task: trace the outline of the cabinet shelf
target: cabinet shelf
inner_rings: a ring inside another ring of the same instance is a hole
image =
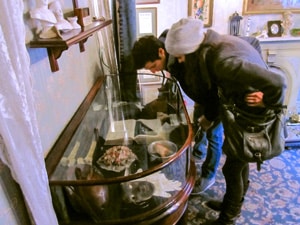
[[[58,65],[57,60],[61,55],[63,51],[68,49],[71,45],[78,44],[80,48],[80,52],[85,51],[84,44],[90,36],[97,31],[111,24],[113,20],[107,20],[102,22],[96,21],[91,24],[80,29],[76,29],[62,34],[62,38],[37,39],[30,42],[29,46],[32,48],[47,48],[48,56],[50,64],[51,70],[53,72],[60,70]]]

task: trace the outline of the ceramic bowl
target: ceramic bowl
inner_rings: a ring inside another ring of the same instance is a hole
[[[162,141],[156,141],[151,143],[148,147],[148,152],[150,157],[150,161],[154,161],[159,159],[164,162],[174,155],[177,151],[178,150],[176,144],[173,143],[173,142],[165,140],[160,140]]]

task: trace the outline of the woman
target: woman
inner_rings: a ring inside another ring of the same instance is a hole
[[[214,118],[218,114],[212,115],[208,112],[217,112],[220,107],[219,94],[221,89],[222,94],[226,99],[230,99],[241,109],[253,114],[261,114],[265,112],[266,107],[281,107],[283,103],[286,87],[286,82],[284,78],[278,74],[269,71],[259,52],[255,47],[259,46],[255,39],[247,39],[246,41],[238,37],[227,35],[221,35],[212,30],[208,30],[205,34],[203,31],[203,24],[200,20],[194,19],[181,19],[171,27],[166,38],[165,46],[168,53],[176,57],[179,63],[184,63],[186,70],[182,78],[189,85],[191,89],[198,90],[198,98],[202,98],[202,101],[210,101],[210,108],[204,114],[202,128],[206,130],[213,125]],[[225,135],[223,150],[226,155],[226,161],[222,170],[226,181],[226,192],[223,199],[221,210],[219,217],[215,224],[234,224],[241,211],[243,200],[248,188],[249,168],[248,162],[242,160],[232,155],[228,144],[226,141],[230,134],[227,131],[230,125],[222,115],[221,111],[221,117],[224,129]]]

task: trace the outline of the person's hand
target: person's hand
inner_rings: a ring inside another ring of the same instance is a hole
[[[263,100],[263,94],[264,96],[263,92],[259,91],[251,93],[250,93],[245,96],[245,102],[246,102],[248,106],[257,107],[265,107]]]
[[[203,114],[198,120],[198,125],[202,127],[201,128],[205,131],[207,131],[213,124],[213,122],[206,119],[206,118]]]

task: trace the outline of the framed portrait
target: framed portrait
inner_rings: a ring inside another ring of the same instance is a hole
[[[136,0],[136,3],[137,5],[142,4],[156,4],[160,3],[160,0]]]
[[[203,20],[204,24],[205,27],[209,27],[212,26],[213,12],[213,0],[189,0],[188,3],[188,15],[193,17],[194,18],[200,19]]]
[[[145,35],[152,35],[157,36],[157,8],[153,7],[149,8],[136,8],[136,12],[137,32],[137,36],[138,38]]]
[[[273,0],[268,0],[264,1],[258,0],[244,0],[243,5],[243,14],[264,14],[283,13],[284,11],[299,12],[300,12],[300,1],[282,0],[283,1]]]

